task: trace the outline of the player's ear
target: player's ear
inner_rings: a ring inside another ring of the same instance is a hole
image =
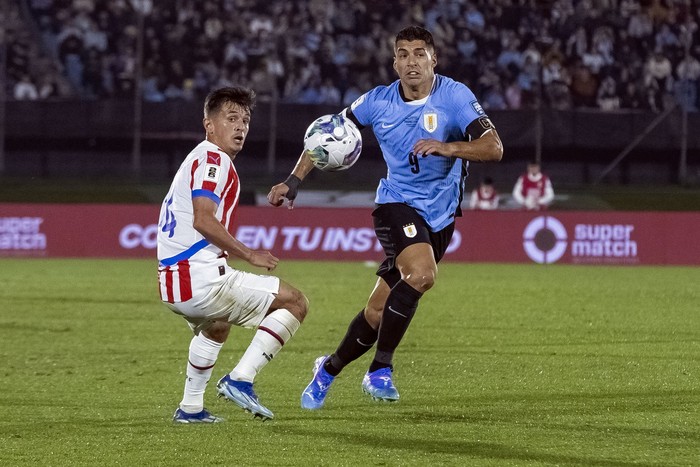
[[[212,126],[212,121],[208,117],[204,117],[203,120],[203,126],[205,130],[206,133],[209,134]]]
[[[398,71],[396,57],[394,57],[393,65],[393,69],[398,73]]]

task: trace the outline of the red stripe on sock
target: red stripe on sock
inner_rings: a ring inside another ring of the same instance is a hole
[[[280,342],[281,346],[285,344],[284,340],[277,334],[268,328],[259,325],[258,330],[264,331],[268,333]]]
[[[190,365],[194,368],[201,371],[209,370],[215,366],[215,364],[213,364],[209,366],[202,367],[195,365],[190,361],[188,360],[189,365]]]

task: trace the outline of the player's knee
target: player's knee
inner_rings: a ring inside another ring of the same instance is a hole
[[[436,279],[437,271],[432,268],[421,268],[410,272],[402,279],[419,292],[424,293],[428,290],[433,287]]]
[[[366,306],[365,311],[365,318],[370,326],[374,329],[378,329],[381,319],[383,311],[383,306],[375,306],[370,303]]]
[[[293,289],[291,296],[290,302],[287,308],[301,323],[306,316],[308,311],[309,306],[309,302],[307,297],[300,291],[296,289]]]
[[[220,322],[218,321],[213,323],[203,331],[204,336],[213,341],[220,343],[224,343],[229,335],[231,325],[227,322]]]

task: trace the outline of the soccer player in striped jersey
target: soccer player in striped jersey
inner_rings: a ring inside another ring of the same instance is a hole
[[[535,211],[542,210],[546,210],[553,200],[554,194],[552,184],[548,176],[541,172],[540,165],[535,162],[527,164],[527,171],[518,177],[514,186],[512,193],[513,198],[522,209]]]
[[[467,165],[471,161],[500,161],[503,147],[495,128],[467,86],[434,72],[437,61],[433,38],[427,30],[416,26],[403,29],[396,36],[394,46],[394,68],[400,78],[387,86],[379,86],[364,94],[342,112],[360,127],[371,127],[380,145],[388,170],[378,187],[373,215],[376,235],[387,256],[377,271],[379,278],[364,308],[351,322],[345,336],[334,353],[316,358],[313,379],[301,394],[301,407],[307,409],[322,408],[330,385],[344,367],[361,356],[376,344],[375,354],[362,383],[363,390],[376,400],[398,401],[399,394],[393,382],[393,356],[416,311],[420,297],[434,285],[437,274],[437,263],[444,255],[453,233],[455,216],[459,216]],[[287,180],[272,187],[267,199],[272,205],[281,206],[285,198],[291,203],[296,196],[299,184],[313,166],[308,155],[303,153]]]
[[[477,210],[494,210],[498,209],[500,200],[499,194],[494,186],[493,180],[489,177],[485,177],[481,183],[472,191],[469,202],[470,209]]]
[[[255,100],[254,91],[240,87],[228,87],[212,91],[205,100],[203,123],[207,138],[190,152],[178,170],[161,207],[157,243],[160,295],[164,304],[187,321],[194,333],[189,348],[184,395],[173,417],[177,423],[214,423],[222,420],[204,408],[204,393],[220,350],[227,338],[232,325],[257,329],[251,343],[233,370],[221,378],[217,385],[219,396],[229,400],[264,420],[273,418],[273,413],[261,404],[252,387],[255,377],[293,335],[306,315],[308,304],[306,297],[298,290],[274,276],[254,274],[237,270],[228,265],[227,258],[232,256],[269,271],[275,269],[279,260],[269,252],[252,250],[232,236],[229,231],[239,201],[240,183],[233,161],[244,145]]]

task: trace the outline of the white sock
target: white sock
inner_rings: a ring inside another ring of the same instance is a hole
[[[300,326],[300,322],[286,309],[278,309],[266,316],[260,324],[251,343],[237,365],[230,373],[231,379],[242,381],[253,382],[256,376],[260,371],[277,353],[287,341],[291,338]]]
[[[188,413],[196,413],[203,410],[204,394],[207,384],[210,378],[220,350],[223,344],[214,341],[206,338],[201,332],[191,340],[189,351],[189,355],[186,373],[187,375],[185,385],[183,398],[180,404],[180,409]]]

